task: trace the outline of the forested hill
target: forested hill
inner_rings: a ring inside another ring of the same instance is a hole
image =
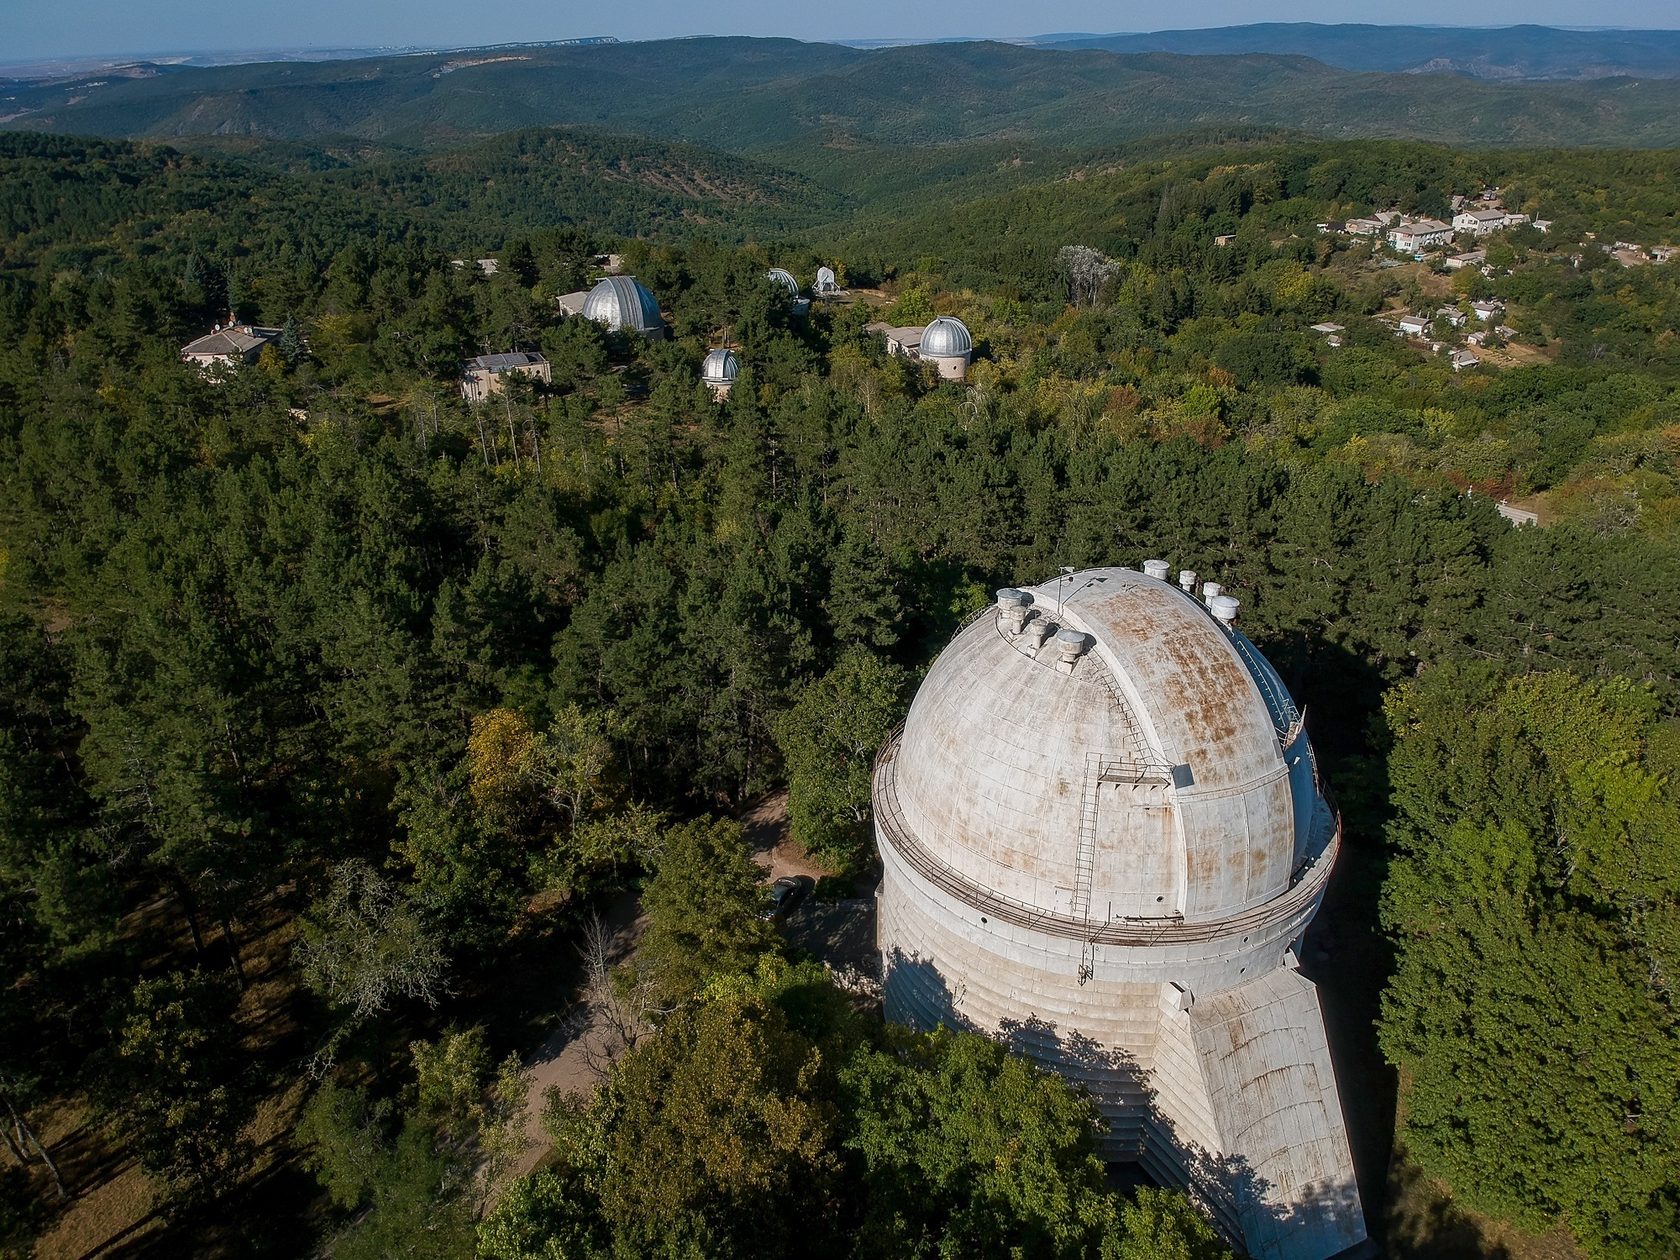
[[[1265,53],[1305,56],[1342,69],[1378,72],[1451,73],[1492,80],[1585,80],[1617,75],[1680,78],[1680,31],[1564,30],[1534,25],[1475,29],[1361,24],[1259,23],[1239,26],[1129,34],[1043,37],[1042,47],[1100,49],[1117,53],[1167,52],[1190,55]]]
[[[1616,79],[1585,83],[1489,84],[1450,75],[1356,74],[1301,57],[1252,54],[1214,58],[1060,50],[978,42],[867,50],[772,39],[728,38],[582,47],[519,47],[338,62],[162,69],[146,77],[14,86],[0,102],[9,127],[127,137],[243,136],[299,140],[343,138],[427,147],[534,125],[599,125],[750,153],[786,145],[933,144],[989,139],[1088,145],[1197,127],[1237,124],[1291,127],[1339,137],[1405,137],[1475,144],[1667,146],[1680,144],[1680,81]]]
[[[580,131],[508,134],[450,154],[377,161],[338,171],[294,171],[228,157],[183,154],[167,146],[0,134],[0,155],[7,177],[0,185],[0,269],[53,248],[102,249],[119,253],[139,238],[198,241],[201,251],[226,258],[279,247],[309,252],[313,237],[352,231],[367,240],[425,238],[452,251],[492,248],[522,230],[571,226],[626,236],[656,237],[694,228],[737,240],[753,232],[783,230],[834,217],[839,201],[797,175],[759,162],[696,148]],[[316,210],[302,228],[291,208],[305,201]]]

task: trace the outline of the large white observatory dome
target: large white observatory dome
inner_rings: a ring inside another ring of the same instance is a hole
[[[599,281],[589,292],[583,306],[582,315],[615,331],[627,331],[647,335],[663,333],[664,325],[657,301],[644,285],[631,276],[608,276]]]
[[[1277,675],[1231,622],[1237,601],[1165,580],[1165,564],[1151,561],[1148,574],[1119,568],[1088,570],[1022,590],[1008,589],[957,634],[922,682],[902,732],[882,753],[875,776],[876,831],[884,865],[878,916],[887,1016],[917,1025],[956,1024],[1007,1036],[1018,1048],[1089,1086],[1109,1120],[1108,1155],[1141,1160],[1155,1179],[1192,1188],[1236,1241],[1261,1260],[1322,1260],[1364,1239],[1363,1221],[1315,987],[1295,970],[1293,949],[1320,903],[1340,838],[1337,818],[1321,792],[1300,716]]]

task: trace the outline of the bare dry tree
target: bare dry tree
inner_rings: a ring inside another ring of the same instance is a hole
[[[603,1077],[620,1055],[635,1048],[652,1030],[657,1016],[666,1013],[655,1001],[648,977],[613,965],[614,934],[598,914],[586,924],[579,950],[586,966],[580,1044],[586,1062],[593,1073]]]
[[[1058,260],[1067,277],[1070,302],[1077,306],[1095,306],[1106,286],[1119,274],[1120,265],[1094,248],[1081,245],[1067,245],[1058,252]]]

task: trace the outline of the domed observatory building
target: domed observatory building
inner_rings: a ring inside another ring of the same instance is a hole
[[[964,380],[972,357],[973,343],[970,332],[962,321],[952,316],[938,316],[923,329],[917,349],[918,358],[933,364],[942,379]]]
[[[1238,602],[1186,571],[1174,585],[1161,561],[1139,571],[1092,569],[1024,590],[1008,589],[958,633],[923,680],[902,730],[880,754],[872,789],[884,875],[877,901],[887,1017],[921,1027],[950,1024],[1003,1036],[1017,1049],[1090,1088],[1109,1124],[1104,1154],[1138,1162],[1156,1182],[1190,1188],[1234,1241],[1260,1260],[1323,1260],[1363,1241],[1366,1232],[1316,989],[1296,968],[1295,949],[1322,898],[1339,845],[1339,820],[1322,793],[1300,715],[1275,671],[1233,624]]]
[[[810,311],[810,300],[802,297],[797,279],[789,272],[781,268],[772,268],[766,272],[766,279],[779,290],[785,294],[791,313],[797,318],[802,318]]]
[[[702,365],[702,380],[711,390],[715,399],[721,401],[727,397],[739,374],[740,366],[738,358],[732,350],[725,348],[716,348],[709,351]]]
[[[662,339],[667,331],[657,301],[644,285],[631,276],[614,275],[603,278],[588,293],[581,312],[584,317],[605,325],[609,330],[630,332],[652,339]]]

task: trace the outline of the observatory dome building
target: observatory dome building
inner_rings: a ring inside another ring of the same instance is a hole
[[[938,316],[923,329],[918,348],[919,358],[934,364],[943,379],[964,380],[974,350],[970,331],[962,321],[952,316]]]
[[[1137,1160],[1157,1182],[1190,1188],[1230,1237],[1259,1260],[1325,1260],[1365,1239],[1363,1219],[1316,987],[1297,971],[1294,950],[1321,901],[1339,844],[1339,820],[1322,793],[1300,715],[1275,671],[1233,625],[1238,603],[1186,572],[1173,584],[1162,561],[1140,573],[1118,567],[1083,571],[1024,590],[1008,589],[958,633],[923,680],[903,728],[880,754],[872,792],[884,871],[878,906],[887,1017],[924,1027],[945,1023],[991,1033],[1090,1089],[1109,1123],[1104,1152],[1113,1160]]]
[[[796,317],[803,318],[809,311],[811,303],[809,299],[802,297],[798,280],[789,272],[782,268],[771,268],[766,273],[766,279],[778,290],[784,294],[790,310]]]
[[[732,350],[725,348],[716,348],[709,351],[702,365],[702,380],[711,390],[715,398],[720,401],[728,395],[739,374],[740,368],[739,359]]]
[[[664,337],[666,330],[657,301],[645,286],[631,276],[614,275],[603,278],[589,291],[582,308],[582,316],[602,324],[612,331],[625,331],[656,339]]]

